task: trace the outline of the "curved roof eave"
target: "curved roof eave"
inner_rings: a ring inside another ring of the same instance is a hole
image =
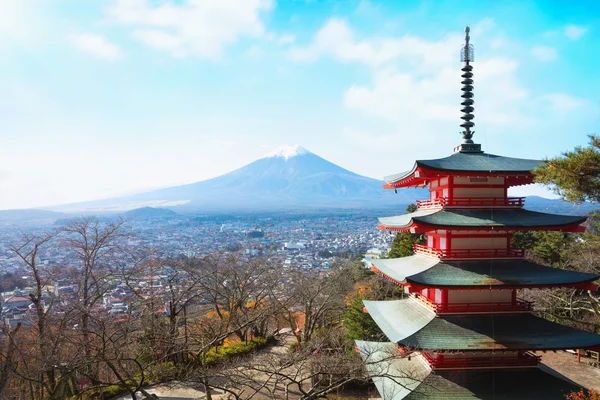
[[[415,224],[436,228],[475,229],[480,228],[515,229],[565,227],[576,227],[587,220],[587,217],[552,214],[544,213],[522,209],[436,209],[432,210],[421,210],[408,214],[390,217],[383,217],[379,218],[381,229],[394,229],[401,230],[408,229]]]
[[[448,260],[444,261],[430,257],[416,254],[412,256],[393,259],[381,259],[371,261],[378,272],[401,284],[406,283],[417,286],[428,287],[440,287],[448,289],[453,289],[485,287],[521,287],[525,288],[538,287],[548,287],[585,284],[600,279],[600,275],[558,269],[544,266],[524,260],[492,260],[456,261]]]
[[[559,350],[581,348],[591,348],[600,346],[600,335],[595,334],[548,321],[530,314],[445,315],[439,316],[412,298],[393,301],[364,301],[365,306],[370,315],[390,341],[395,342],[409,348],[419,350],[460,351],[521,350]]]
[[[451,172],[501,174],[531,174],[531,171],[541,163],[541,160],[523,159],[499,156],[486,153],[464,153],[458,152],[444,158],[427,160],[417,160],[414,164],[411,170],[383,177],[388,186],[408,178],[416,172],[419,167],[427,170]]]
[[[539,368],[513,369],[465,369],[439,370],[434,372],[416,357],[403,357],[399,354],[396,344],[387,342],[372,342],[355,340],[357,349],[364,362],[367,373],[372,379],[380,395],[387,400],[427,400],[435,398],[454,399],[487,399],[491,398],[517,400],[562,400],[567,394],[580,390],[579,386],[557,376],[550,370],[543,371]]]

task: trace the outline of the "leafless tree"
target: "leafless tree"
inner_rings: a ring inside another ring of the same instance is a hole
[[[242,261],[238,255],[219,256],[219,255],[197,260],[198,266],[203,272],[203,277],[199,282],[199,286],[212,307],[214,312],[225,325],[223,328],[227,331],[232,330],[240,340],[247,340],[249,328],[253,328],[255,336],[267,336],[268,322],[272,314],[271,296],[273,289],[278,287],[279,272],[273,264],[262,258],[255,259],[248,261]]]
[[[61,229],[65,236],[68,246],[76,255],[80,263],[81,279],[79,289],[79,299],[78,310],[80,317],[81,346],[88,360],[93,360],[91,337],[91,313],[101,300],[106,292],[105,278],[111,273],[111,260],[121,250],[119,240],[124,236],[120,229],[126,221],[121,219],[114,222],[102,223],[97,218],[87,217],[72,222]],[[86,374],[94,378],[98,375],[94,364],[88,364]]]
[[[299,338],[304,342],[310,342],[316,330],[327,323],[326,316],[332,313],[341,314],[345,306],[345,297],[352,287],[353,283],[351,275],[341,268],[326,275],[313,272],[298,271],[291,273],[288,279],[286,290],[279,293],[272,293],[272,300],[278,303],[284,312],[291,329],[296,332],[300,333]],[[298,315],[304,318],[303,328],[299,330]]]
[[[14,375],[16,366],[15,352],[16,346],[16,338],[21,327],[21,324],[18,324],[14,327],[10,327],[2,321],[2,299],[0,296],[0,398],[3,398],[3,394],[11,379]]]
[[[48,286],[54,281],[50,269],[40,267],[38,253],[46,246],[56,244],[51,242],[57,237],[57,232],[54,231],[43,235],[25,237],[20,244],[12,246],[11,250],[18,256],[29,271],[34,283],[33,289],[29,296],[34,308],[35,314],[29,336],[29,340],[23,339],[19,341],[19,352],[24,366],[28,367],[21,377],[42,387],[48,399],[53,400],[63,399],[69,391],[68,386],[72,377],[71,373],[77,363],[77,358],[74,353],[67,359],[63,354],[66,344],[66,337],[72,316],[67,310],[59,315],[54,312],[54,293],[48,293]],[[31,346],[33,342],[35,346]]]

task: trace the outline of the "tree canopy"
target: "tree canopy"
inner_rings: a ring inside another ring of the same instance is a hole
[[[423,236],[418,234],[414,234],[409,232],[399,232],[394,239],[388,254],[387,258],[397,258],[410,256],[414,254],[414,244],[418,244],[423,242]],[[415,204],[411,204],[407,206],[407,213],[415,212],[418,208]]]
[[[549,186],[566,200],[574,202],[592,201],[596,202],[600,201],[600,137],[591,134],[590,139],[590,143],[588,147],[578,146],[574,150],[565,152],[562,156],[546,160],[537,168],[533,171],[536,176],[536,182]]]

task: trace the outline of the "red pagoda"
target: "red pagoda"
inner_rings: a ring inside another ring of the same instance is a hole
[[[357,341],[358,350],[367,362],[367,369],[384,400],[415,399],[565,399],[565,394],[581,389],[551,371],[540,369],[540,351],[599,348],[600,336],[545,320],[532,314],[532,304],[517,297],[518,289],[557,288],[599,289],[593,283],[600,275],[563,270],[535,264],[524,259],[524,249],[511,247],[511,236],[515,231],[544,230],[582,233],[585,217],[548,214],[524,209],[524,198],[507,196],[508,187],[533,183],[532,171],[541,161],[503,157],[482,152],[480,145],[473,142],[473,50],[466,27],[466,43],[461,53],[462,71],[463,141],[449,157],[417,161],[410,171],[385,178],[384,188],[429,187],[430,199],[418,201],[418,210],[414,213],[380,219],[379,229],[426,234],[426,245],[415,245],[415,255],[408,257],[373,261],[373,271],[405,288],[406,298],[392,301],[364,301],[365,309],[391,342],[385,343]]]

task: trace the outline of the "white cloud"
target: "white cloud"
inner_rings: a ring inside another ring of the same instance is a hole
[[[122,52],[119,46],[110,42],[104,36],[87,33],[79,33],[71,36],[71,38],[75,46],[80,50],[93,56],[106,61],[112,62],[116,61],[122,57]]]
[[[240,144],[240,142],[235,140],[227,140],[217,139],[213,139],[212,142],[218,145],[227,146],[236,146]]]
[[[283,45],[290,44],[294,43],[296,39],[295,35],[288,34],[284,34],[280,36],[279,36],[276,41],[279,44]]]
[[[494,30],[496,26],[494,19],[489,17],[481,20],[474,25],[471,30],[471,37],[479,37],[485,34]]]
[[[420,75],[418,71],[401,69],[397,67],[375,70],[372,86],[354,85],[348,89],[344,97],[344,105],[350,109],[372,114],[408,127],[430,126],[436,123],[454,122],[458,125],[460,114],[460,73],[455,63],[450,60],[447,66],[431,74]],[[518,84],[515,74],[518,65],[514,61],[502,58],[495,58],[478,62],[475,71],[475,93],[476,123],[480,122],[489,126],[506,126],[518,120],[522,123],[528,119],[517,105],[519,101],[527,97],[528,93]]]
[[[35,6],[32,1],[10,0],[0,0],[0,37],[5,37],[12,38],[28,36],[29,32],[27,20],[34,10]]]
[[[580,27],[575,25],[569,25],[565,27],[564,31],[564,35],[570,39],[575,40],[579,39],[581,37],[587,32],[587,28]]]
[[[260,13],[268,11],[274,6],[272,0],[220,0],[216,1],[192,0],[184,0],[180,3],[166,2],[156,4],[147,0],[116,0],[115,4],[107,10],[109,14],[116,22],[133,27],[133,37],[148,46],[181,57],[192,55],[207,58],[218,58],[225,46],[232,44],[244,36],[259,37],[265,35],[265,28]]]
[[[460,46],[464,36],[457,34],[449,35],[438,42],[430,42],[414,36],[408,35],[397,38],[375,38],[359,40],[355,38],[355,34],[345,20],[332,17],[317,33],[309,46],[303,48],[299,47],[293,48],[290,52],[291,58],[298,61],[312,61],[324,54],[329,54],[342,61],[349,62],[360,62],[375,67],[401,59],[408,64],[418,62],[421,68],[425,69],[438,68],[450,57],[456,58],[457,50]]]
[[[50,29],[49,23],[50,19],[48,13],[47,4],[40,0],[0,0],[0,38],[6,43],[0,43],[0,46],[12,43],[16,41],[20,44],[25,41],[36,42],[42,37],[47,36]]]
[[[343,104],[349,111],[353,121],[342,134],[357,145],[385,151],[385,143],[402,142],[403,154],[429,156],[423,153],[425,145],[435,148],[459,143],[461,88],[460,67],[457,54],[464,40],[463,32],[443,37],[439,40],[431,40],[411,35],[396,37],[364,37],[355,32],[345,20],[332,18],[319,29],[308,46],[292,48],[290,56],[297,61],[312,61],[325,56],[332,57],[342,62],[362,64],[370,67],[373,73],[371,82],[349,85],[343,96]],[[543,94],[531,93],[519,79],[519,62],[501,55],[490,57],[484,53],[474,62],[475,98],[475,122],[480,144],[487,143],[486,132],[499,134],[506,140],[515,139],[528,130],[565,122],[564,110],[574,110],[583,105],[584,100],[563,93]],[[485,19],[471,26],[472,38],[476,46],[485,49],[501,47],[511,39],[498,35],[493,20]],[[540,46],[532,50],[533,54],[544,61],[552,61],[558,57],[554,48]],[[490,141],[500,140],[490,134]],[[564,112],[552,112],[559,109]],[[448,133],[440,136],[440,132]]]
[[[546,46],[537,46],[532,49],[532,53],[535,57],[541,61],[547,62],[556,60],[558,55],[557,51],[555,48]]]
[[[539,101],[546,106],[549,107],[551,112],[563,115],[588,106],[589,104],[588,100],[583,99],[570,95],[562,93],[551,93],[539,97]]]

